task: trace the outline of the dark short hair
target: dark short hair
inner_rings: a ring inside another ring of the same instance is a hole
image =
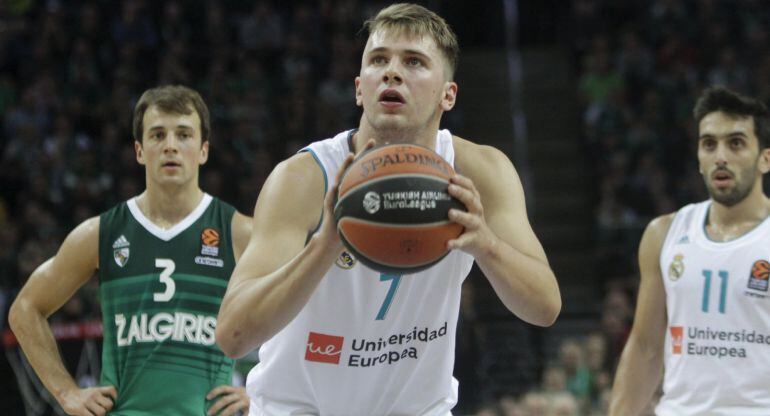
[[[202,143],[210,140],[210,113],[200,94],[196,91],[188,87],[177,85],[168,85],[147,90],[142,95],[136,105],[134,110],[133,125],[133,135],[135,140],[141,143],[143,138],[143,118],[148,108],[154,105],[160,110],[167,113],[189,115],[194,109],[200,118]]]
[[[395,30],[398,34],[405,34],[409,36],[430,36],[435,42],[438,48],[443,54],[450,68],[449,78],[452,78],[456,70],[459,59],[459,48],[456,35],[444,19],[433,12],[419,5],[404,3],[391,5],[381,10],[373,17],[364,22],[364,28],[369,36],[379,29]]]
[[[758,139],[760,148],[765,148],[770,147],[770,114],[767,107],[760,101],[754,98],[743,95],[722,86],[708,87],[698,99],[693,110],[693,116],[697,124],[709,113],[720,111],[732,117],[743,118],[753,117],[755,134]]]

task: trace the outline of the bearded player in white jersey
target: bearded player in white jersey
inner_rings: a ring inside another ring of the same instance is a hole
[[[439,128],[441,115],[454,107],[458,84],[452,81],[458,54],[457,40],[444,20],[421,6],[400,4],[387,7],[365,25],[370,34],[362,57],[361,73],[355,80],[355,101],[364,111],[358,127],[317,143],[278,165],[267,180],[256,203],[252,238],[235,271],[218,316],[217,341],[225,353],[236,358],[260,346],[260,363],[250,372],[246,386],[252,401],[250,415],[318,414],[322,415],[449,414],[457,399],[457,383],[452,376],[455,339],[461,284],[475,260],[506,307],[521,319],[539,326],[551,326],[560,311],[561,301],[557,283],[543,250],[528,221],[521,183],[509,159],[501,151],[467,141]],[[452,177],[449,192],[465,204],[468,212],[449,211],[449,218],[465,227],[465,233],[447,244],[452,252],[435,266],[414,275],[395,276],[377,273],[345,255],[331,210],[339,175],[352,160],[352,155],[371,145],[396,142],[418,144],[437,151],[462,174]]]
[[[770,414],[770,294],[767,287],[770,270],[770,201],[763,192],[762,176],[770,170],[770,115],[764,104],[721,87],[706,89],[696,104],[693,115],[698,124],[698,162],[710,199],[653,220],[643,235],[639,250],[641,280],[634,325],[620,361],[613,389],[610,415],[633,416],[646,411],[663,375],[663,394],[654,411],[659,416],[706,415],[745,416]]]

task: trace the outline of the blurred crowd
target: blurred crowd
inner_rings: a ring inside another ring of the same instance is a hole
[[[770,103],[770,37],[770,9],[765,1],[669,0],[618,2],[602,0],[574,0],[573,5],[573,22],[572,43],[577,69],[577,90],[582,106],[582,136],[593,163],[596,182],[595,217],[600,269],[596,271],[606,280],[636,275],[636,247],[644,227],[653,217],[672,212],[685,204],[708,198],[698,170],[696,157],[697,127],[692,118],[692,107],[705,86],[723,85]]]
[[[212,153],[200,179],[204,190],[234,204],[241,211],[250,215],[261,185],[274,165],[311,141],[354,126],[360,113],[354,104],[353,79],[357,72],[364,39],[357,35],[363,20],[386,3],[345,0],[294,2],[230,0],[226,2],[122,0],[0,1],[0,293],[0,321],[4,330],[8,305],[34,268],[52,255],[72,226],[143,190],[143,169],[135,160],[130,127],[133,107],[142,91],[157,84],[185,84],[200,91],[212,110]],[[458,414],[518,416],[591,416],[605,414],[614,367],[631,325],[637,280],[636,250],[642,230],[651,218],[707,197],[695,161],[695,127],[690,113],[695,99],[705,85],[723,84],[770,102],[770,61],[769,46],[770,9],[760,0],[727,1],[705,0],[668,0],[617,2],[606,0],[573,0],[570,4],[568,46],[574,57],[576,86],[582,113],[580,134],[586,153],[593,163],[597,270],[603,290],[602,309],[590,331],[558,337],[548,353],[533,356],[521,342],[529,329],[511,333],[500,354],[516,354],[514,370],[527,374],[515,387],[489,381],[504,362],[493,355],[492,346],[502,343],[481,323],[499,318],[473,297],[473,286],[464,295],[458,343],[458,377],[462,383]],[[94,280],[51,319],[65,322],[99,317]]]
[[[683,205],[709,198],[698,170],[696,154],[697,126],[692,119],[692,107],[705,86],[723,85],[770,103],[770,9],[763,0],[662,0],[619,2],[608,0],[573,0],[563,41],[573,55],[576,93],[581,107],[580,139],[593,168],[596,260],[594,273],[603,294],[599,316],[589,330],[575,336],[562,337],[556,352],[547,356],[538,383],[521,394],[496,396],[476,412],[477,416],[597,416],[606,414],[614,370],[631,327],[638,280],[637,251],[642,232],[650,219],[676,210]]]
[[[234,204],[241,212],[250,213],[264,179],[277,161],[284,159],[312,140],[328,136],[355,125],[359,113],[354,104],[353,79],[357,71],[363,39],[353,36],[361,27],[362,17],[373,12],[354,1],[341,0],[276,7],[272,1],[199,2],[127,0],[119,2],[95,0],[83,1],[0,2],[0,184],[0,292],[6,303],[34,268],[51,255],[72,226],[144,190],[143,167],[136,162],[131,133],[132,108],[142,91],[160,84],[184,84],[201,91],[212,112],[212,152],[208,164],[201,170],[202,189]],[[87,316],[99,313],[91,296],[78,296],[63,309],[63,315]]]

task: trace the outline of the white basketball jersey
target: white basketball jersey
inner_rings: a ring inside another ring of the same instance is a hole
[[[473,263],[473,257],[461,251],[453,251],[433,267],[412,275],[387,275],[371,270],[345,253],[332,266],[300,313],[284,328],[261,347],[259,364],[248,374],[247,388],[251,401],[250,415],[448,415],[457,400],[458,383],[453,377],[456,329],[459,310],[461,286]],[[328,191],[350,149],[350,140],[353,130],[307,146],[323,170]],[[454,152],[450,131],[438,131],[436,151],[453,166]]]
[[[663,396],[655,409],[658,416],[705,415],[743,416],[752,415],[770,415],[770,294],[767,289],[770,266],[770,220],[766,220],[745,235],[728,242],[714,242],[705,233],[705,223],[712,201],[685,206],[675,215],[661,252],[660,263],[666,294],[668,325],[665,342],[665,350]]]

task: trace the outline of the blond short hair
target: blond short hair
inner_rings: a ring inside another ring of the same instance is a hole
[[[408,36],[430,36],[444,56],[450,69],[449,79],[455,74],[459,58],[459,48],[456,35],[444,19],[433,12],[421,6],[407,3],[397,3],[389,6],[379,11],[376,16],[364,22],[364,27],[369,36],[379,29],[391,30],[398,34],[404,34]]]

